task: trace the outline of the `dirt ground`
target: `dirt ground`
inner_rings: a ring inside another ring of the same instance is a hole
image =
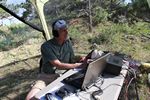
[[[40,47],[42,42],[43,44],[43,40],[42,39],[36,40],[33,39],[29,40],[24,44],[23,45],[9,51],[0,52],[0,62],[1,60],[0,69],[0,100],[24,100],[25,97],[30,88],[30,84],[35,80],[38,72],[39,63],[40,55]]]
[[[0,82],[0,99],[3,100],[24,100],[25,97],[30,88],[30,84],[34,81],[36,77],[38,72],[38,68],[40,56],[36,56],[32,58],[29,58],[27,61],[26,59],[18,62],[17,63],[13,63],[5,66],[1,66],[0,68],[0,70],[1,68],[0,73],[4,73],[5,71],[5,74],[1,75]]]

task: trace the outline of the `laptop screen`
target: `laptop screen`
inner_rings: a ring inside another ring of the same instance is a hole
[[[91,87],[93,83],[95,83],[98,78],[102,73],[106,64],[106,58],[111,54],[109,53],[107,54],[106,54],[103,56],[94,61],[89,64],[86,72],[82,86],[82,89],[90,88],[90,85]]]
[[[74,88],[85,90],[85,89],[90,87],[97,79],[101,74],[106,64],[106,59],[109,54],[110,56],[110,53],[109,53],[107,54],[106,54],[103,56],[90,63],[89,64],[86,70],[85,69],[78,72],[64,79],[63,82],[67,84],[76,87]]]

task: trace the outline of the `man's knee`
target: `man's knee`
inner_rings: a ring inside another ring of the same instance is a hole
[[[37,81],[36,81],[29,93],[27,95],[26,100],[38,100],[34,97],[35,95],[35,94],[42,90],[45,86],[46,88],[46,85],[44,81],[39,80]]]
[[[28,94],[26,98],[26,100],[36,100],[34,97],[36,94],[37,93],[45,87],[46,87],[46,85],[50,83],[55,80],[55,79],[59,77],[59,75],[55,74],[49,75],[43,74],[39,74],[38,79],[32,86],[32,88]]]
[[[40,91],[40,89],[38,88],[32,88],[30,92],[28,94],[26,98],[26,100],[38,100],[33,96],[36,96],[34,95]]]

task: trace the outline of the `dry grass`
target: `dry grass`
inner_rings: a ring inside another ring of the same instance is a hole
[[[36,56],[38,57],[29,58],[24,60],[20,60],[20,61],[8,64],[0,67],[1,71],[0,69],[0,99],[3,100],[23,100],[27,94],[28,90],[29,91],[31,83],[35,80],[38,73],[38,69],[40,56]],[[138,91],[140,99],[141,100],[148,100],[149,96],[150,98],[149,89],[147,83],[147,75],[146,73],[142,75],[144,76],[138,78]],[[89,50],[90,47],[89,46],[85,47],[83,47],[82,46],[80,41],[80,45],[76,46],[76,51],[80,54],[87,53],[85,52],[84,53],[83,49],[84,48],[85,51],[87,50]],[[135,100],[136,96],[134,96],[131,100]],[[83,52],[78,52],[81,50]],[[135,95],[135,91],[134,94]],[[123,100],[122,98],[121,100]]]
[[[0,72],[1,73],[0,76],[0,99],[3,100],[24,100],[25,97],[27,92],[28,92],[30,88],[30,84],[34,81],[37,75],[38,71],[38,65],[39,57],[34,57],[36,58],[30,58],[27,60],[23,60],[19,62],[10,64],[5,66],[1,66],[0,69],[1,69]]]

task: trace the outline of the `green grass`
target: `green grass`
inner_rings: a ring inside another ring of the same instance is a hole
[[[150,57],[148,57],[149,55],[150,50],[150,46],[148,46],[150,42],[150,40],[142,35],[150,36],[150,24],[146,23],[139,22],[134,25],[120,24],[107,23],[107,25],[100,25],[100,27],[97,27],[96,34],[97,32],[96,36],[91,37],[89,40],[90,43],[97,43],[99,45],[107,45],[106,48],[102,48],[109,50],[122,52],[133,56],[133,58],[140,60],[149,61]],[[143,54],[148,56],[144,57],[146,58],[140,57],[144,55]],[[145,38],[144,42],[143,39],[143,38]]]
[[[42,37],[42,33],[41,33],[30,28],[30,27],[23,24],[19,24],[17,25],[13,25],[8,27],[4,26],[3,25],[0,29],[0,38],[1,36],[0,43],[0,51],[7,51],[13,48],[15,48],[21,45],[26,41],[31,38],[40,38]]]

